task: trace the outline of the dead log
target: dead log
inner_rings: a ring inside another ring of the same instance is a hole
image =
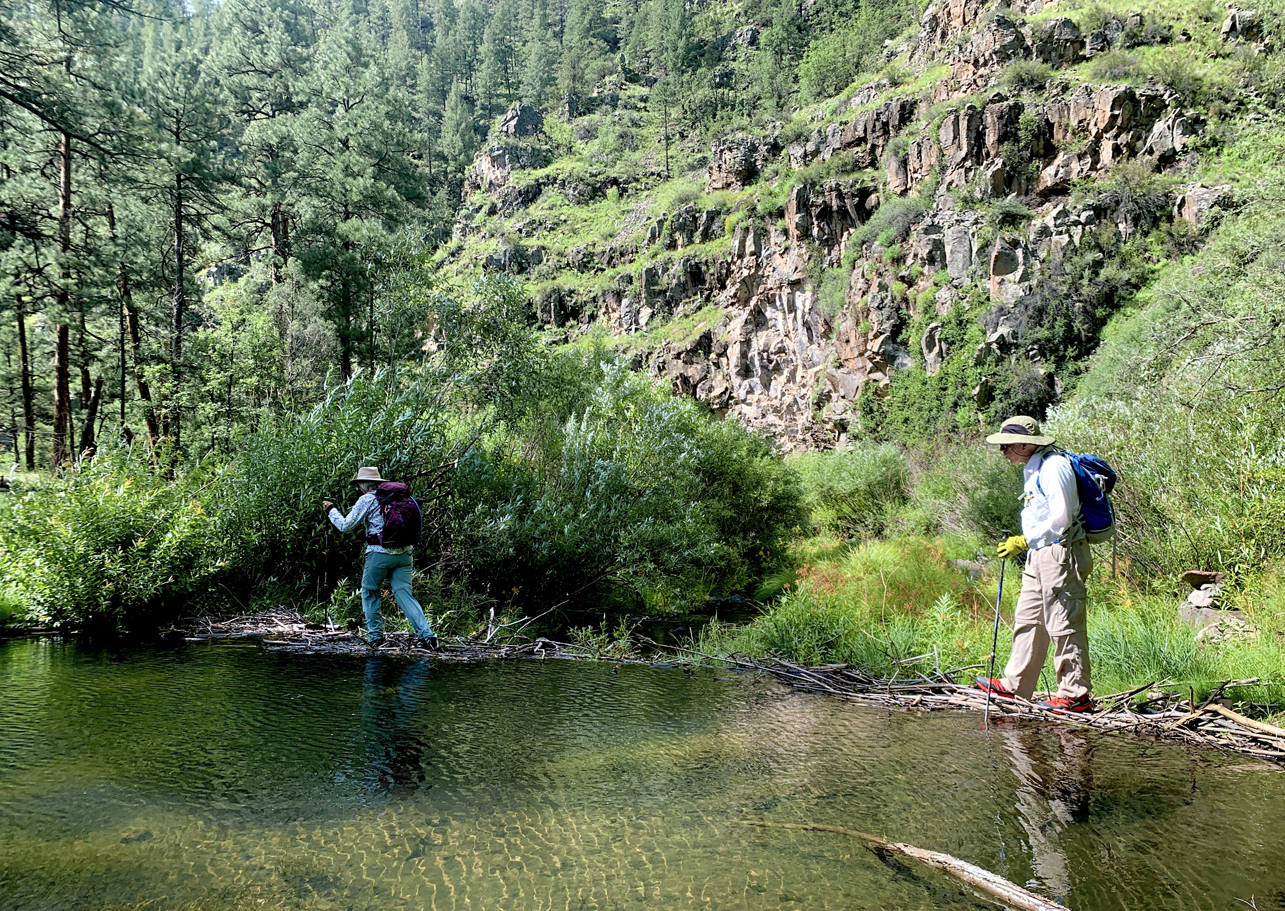
[[[880,855],[895,854],[914,859],[943,872],[981,892],[987,897],[1020,911],[1066,911],[1064,906],[1029,891],[989,871],[944,853],[928,851],[907,844],[890,842],[876,836],[839,826],[761,822],[749,822],[754,826],[837,833],[859,839],[871,850]]]

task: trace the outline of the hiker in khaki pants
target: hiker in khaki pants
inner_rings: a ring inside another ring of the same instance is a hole
[[[1079,713],[1092,709],[1087,633],[1085,580],[1092,568],[1092,555],[1079,520],[1080,506],[1074,471],[1068,459],[1053,446],[1055,439],[1041,433],[1038,422],[1027,416],[1017,416],[1007,420],[999,432],[986,437],[986,443],[997,444],[1010,463],[1023,466],[1024,479],[1021,516],[1023,534],[1007,538],[996,550],[1003,559],[1028,553],[1015,615],[1011,655],[1002,678],[977,678],[977,685],[999,697],[1031,699],[1052,640],[1058,693],[1038,705],[1045,709]]]

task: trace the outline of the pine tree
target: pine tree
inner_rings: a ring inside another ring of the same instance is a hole
[[[457,81],[452,86],[444,108],[440,149],[447,163],[448,173],[460,180],[471,164],[479,145],[476,133],[472,103],[464,93],[461,83]]]
[[[557,60],[557,48],[549,30],[544,0],[533,0],[532,18],[522,49],[519,97],[522,101],[542,109],[546,106],[550,89],[555,83],[554,67]]]
[[[144,109],[151,115],[157,153],[144,191],[156,214],[158,232],[167,236],[166,274],[170,304],[165,359],[168,370],[168,388],[162,404],[161,433],[177,451],[182,449],[182,420],[190,368],[184,354],[184,342],[191,328],[189,309],[196,292],[191,266],[200,233],[218,208],[226,173],[217,150],[228,120],[222,114],[218,81],[203,67],[208,48],[198,41],[202,31],[198,22],[175,19],[153,23],[141,77]]]
[[[519,26],[516,0],[496,0],[484,33],[479,55],[480,65],[477,81],[478,113],[485,120],[507,107],[516,96],[518,88],[517,69]]]

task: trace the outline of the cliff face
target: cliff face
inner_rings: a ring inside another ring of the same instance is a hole
[[[636,333],[654,319],[716,304],[722,316],[690,340],[666,342],[645,355],[649,367],[676,388],[771,434],[789,448],[832,445],[857,429],[860,397],[883,393],[898,370],[938,371],[952,353],[941,322],[962,312],[988,330],[968,357],[984,374],[971,393],[980,410],[993,392],[985,369],[999,373],[1018,356],[1046,373],[1049,353],[1023,335],[1042,282],[1072,258],[1103,261],[1151,223],[1155,214],[1114,197],[1071,192],[1133,160],[1180,175],[1191,171],[1203,120],[1166,89],[1059,82],[1056,71],[1110,51],[1124,35],[1145,32],[1142,15],[1114,18],[1087,35],[1069,19],[1049,18],[1034,26],[1021,18],[1033,8],[988,8],[979,0],[943,0],[928,6],[909,59],[917,72],[946,72],[927,89],[904,94],[882,82],[855,94],[844,113],[803,137],[737,134],[715,141],[704,177],[706,193],[735,192],[762,182],[771,161],[789,162],[774,178],[791,184],[779,218],[732,218],[688,202],[598,248],[579,247],[550,259],[537,224],[521,232],[535,243],[513,242],[488,255],[485,266],[521,275],[540,264],[587,274],[617,269],[610,286],[588,294],[549,290],[537,302],[541,320],[551,325],[606,323],[615,334]],[[572,201],[628,191],[627,181],[587,172],[522,182],[515,172],[548,163],[519,143],[498,143],[480,157],[469,187],[474,225],[488,214],[519,212],[552,185]],[[1219,189],[1188,184],[1164,201],[1164,216],[1197,223],[1224,200]],[[1000,75],[1015,62],[1024,63],[1048,83],[1041,93],[998,88]],[[828,167],[845,176],[808,179]],[[658,246],[674,255],[647,258]]]

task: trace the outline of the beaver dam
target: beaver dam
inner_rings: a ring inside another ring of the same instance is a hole
[[[884,682],[884,693],[808,692],[837,686],[850,669],[741,671],[713,667],[551,660],[482,661],[480,644],[429,658],[395,649],[371,653],[329,631],[286,628],[256,639],[226,629],[155,644],[103,649],[48,637],[0,642],[0,761],[0,906],[9,909],[419,909],[727,908],[748,909],[977,909],[994,907],[981,891],[928,865],[943,855],[995,876],[1042,902],[1086,909],[1257,907],[1284,908],[1285,774],[1259,759],[1097,729],[1098,719],[1054,724],[995,709],[986,731],[976,711],[891,711],[853,698],[941,708],[970,694],[912,681]],[[1203,714],[1172,729],[1190,730],[1222,716]],[[551,658],[568,650],[548,642],[529,645]]]
[[[1258,683],[1258,678],[1226,681],[1202,702],[1173,688],[1168,681],[1153,681],[1125,692],[1098,697],[1094,712],[1073,715],[1042,710],[1032,702],[987,697],[979,690],[953,682],[965,669],[884,679],[845,665],[803,667],[778,659],[760,661],[738,658],[718,658],[645,640],[652,657],[639,663],[666,666],[674,663],[761,672],[800,689],[893,709],[982,711],[986,720],[1043,720],[1162,739],[1243,754],[1270,762],[1285,763],[1285,729],[1234,711],[1224,692]],[[353,634],[306,621],[296,613],[282,612],[204,621],[189,639],[258,638],[269,650],[369,654],[364,642]],[[391,635],[385,653],[407,654],[451,663],[520,658],[589,658],[585,648],[542,638],[500,642],[444,638],[441,649],[431,653],[410,648],[408,637]]]

